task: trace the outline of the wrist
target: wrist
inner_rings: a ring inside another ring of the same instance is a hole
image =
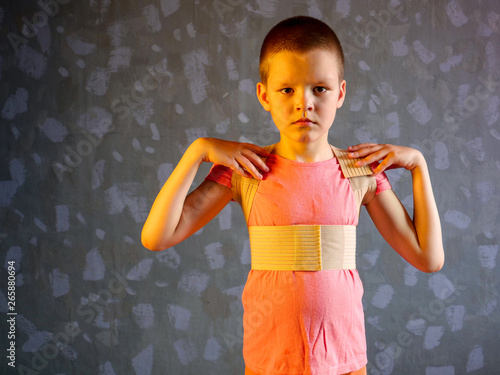
[[[207,151],[208,149],[207,144],[208,138],[199,138],[194,141],[190,145],[187,150],[192,157],[194,162],[195,162],[199,165],[206,161],[208,161],[207,158]]]

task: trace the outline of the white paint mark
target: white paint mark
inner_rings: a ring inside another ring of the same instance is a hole
[[[85,269],[83,273],[83,279],[90,281],[103,280],[105,273],[105,266],[104,261],[97,248],[94,248],[88,252],[86,256],[86,264]]]
[[[407,324],[406,325],[406,329],[414,334],[419,336],[423,335],[425,329],[426,323],[424,319],[420,318],[418,319],[409,320]]]
[[[493,298],[488,298],[482,305],[479,310],[479,315],[486,316],[490,315],[496,308],[497,304],[497,299]]]
[[[175,104],[175,112],[180,115],[184,114],[184,110],[182,106],[179,104]]]
[[[251,120],[242,112],[241,111],[238,115],[238,118],[240,122],[245,123],[245,124],[249,122]]]
[[[160,134],[157,127],[155,123],[150,123],[150,129],[152,133],[152,139],[155,140],[159,141],[160,139]]]
[[[153,363],[153,346],[152,344],[148,346],[142,351],[136,357],[132,358],[132,366],[134,369],[136,375],[150,375],[152,371]]]
[[[456,227],[460,229],[466,229],[469,225],[471,221],[470,217],[467,215],[463,213],[456,210],[448,210],[444,215],[444,217],[445,221],[452,224]]]
[[[495,95],[493,95],[487,100],[486,104],[486,107],[482,114],[488,126],[492,126],[493,125],[497,122],[500,117],[499,109],[500,105],[500,100],[499,96]],[[497,139],[499,139],[498,136]]]
[[[409,286],[413,286],[417,284],[418,280],[418,276],[419,274],[418,270],[414,267],[409,264],[405,266],[404,273],[404,279],[405,285]]]
[[[63,26],[57,26],[56,29],[57,32],[61,34],[63,34],[65,30]]]
[[[136,324],[142,329],[154,328],[154,317],[155,317],[153,308],[151,304],[139,304],[133,307],[132,310]]]
[[[152,98],[146,98],[137,105],[133,110],[133,116],[137,122],[141,126],[146,126],[151,119],[154,112],[154,105],[153,107],[154,102]]]
[[[15,266],[16,272],[19,272],[22,258],[22,251],[20,247],[16,246],[11,246],[13,247],[10,247],[6,254],[5,258],[4,267],[7,270],[9,266],[8,261],[13,261],[15,262]]]
[[[118,22],[113,24],[107,29],[107,33],[110,38],[111,44],[115,47],[117,47],[121,45],[123,39],[126,35],[128,31],[126,25],[121,22]]]
[[[444,333],[444,329],[443,326],[429,326],[427,329],[425,334],[423,346],[425,350],[430,350],[438,346],[439,346],[441,338]]]
[[[2,116],[4,119],[11,120],[17,115],[26,112],[28,108],[27,101],[29,97],[28,91],[23,88],[17,88],[15,94],[9,96],[9,97],[6,101],[2,110]]]
[[[49,279],[51,287],[53,292],[53,296],[56,298],[65,295],[69,292],[70,288],[69,278],[68,274],[62,272],[60,269],[56,268],[49,275]]]
[[[17,56],[18,58],[18,68],[29,76],[36,79],[40,79],[44,74],[46,72],[48,59],[44,55],[33,49],[24,44],[20,48]]]
[[[181,260],[179,255],[173,247],[171,247],[167,249],[157,253],[156,258],[159,262],[164,263],[168,267],[172,269],[177,269],[179,265]]]
[[[372,326],[378,330],[381,331],[386,330],[384,329],[381,321],[381,317],[377,315],[378,316],[370,316],[366,318],[367,322]]]
[[[451,331],[454,332],[461,330],[463,327],[463,322],[465,315],[466,310],[464,305],[453,305],[448,307],[447,307],[445,311],[445,315],[446,319]]]
[[[81,224],[86,225],[87,225],[87,223],[85,219],[81,213],[80,212],[76,214],[78,215],[76,215],[78,220],[79,220]]]
[[[197,270],[192,270],[183,274],[178,284],[178,289],[186,293],[191,294],[195,296],[199,296],[206,288],[209,280],[209,276]]]
[[[241,264],[250,264],[251,262],[251,255],[250,244],[249,240],[245,240],[245,242],[240,256],[240,260]]]
[[[91,73],[87,80],[86,86],[86,90],[94,95],[101,96],[105,95],[108,89],[110,76],[110,70],[99,67],[96,67]]]
[[[385,134],[387,138],[395,139],[400,137],[400,125],[399,116],[397,112],[391,112],[386,115],[386,118],[390,124],[393,124],[385,130]]]
[[[218,242],[205,246],[205,254],[210,269],[214,270],[215,269],[219,269],[223,267],[225,263],[225,259],[222,253],[222,244]]]
[[[135,150],[137,151],[141,151],[142,148],[141,147],[140,142],[135,136],[132,141],[132,145]]]
[[[431,62],[435,59],[435,54],[424,46],[420,40],[415,40],[413,43],[413,47],[417,53],[422,62],[426,63],[424,64],[428,64]]]
[[[174,347],[180,361],[183,365],[187,365],[196,358],[198,357],[197,351],[195,346],[190,339],[181,339],[174,342]]]
[[[480,137],[478,137],[474,139],[465,143],[468,150],[476,161],[484,161],[485,159],[486,154],[484,150],[485,150],[483,143],[483,139]]]
[[[167,307],[168,316],[171,323],[176,329],[184,331],[188,329],[191,316],[191,311],[183,307],[177,305],[169,304]]]
[[[392,286],[388,284],[385,284],[380,286],[375,294],[372,298],[371,302],[373,306],[383,309],[385,309],[391,301],[393,296],[394,291]]]
[[[425,375],[455,375],[455,370],[453,366],[442,366],[440,367],[426,367],[426,371]]]
[[[189,87],[194,105],[202,102],[207,96],[206,86],[209,84],[205,71],[205,65],[209,65],[208,56],[207,52],[203,49],[198,49],[182,56],[182,59],[184,63],[184,73],[189,82]]]
[[[63,67],[59,67],[58,70],[59,74],[63,77],[65,77],[65,78],[69,76],[69,73],[67,69]]]
[[[463,58],[463,55],[451,55],[446,61],[446,62],[440,64],[440,70],[444,72],[448,72],[453,68],[459,65]]]
[[[154,33],[160,31],[162,26],[161,23],[159,16],[159,12],[157,7],[153,5],[148,5],[143,8],[143,15],[145,16],[146,20],[146,28],[149,32]]]
[[[157,175],[159,182],[160,188],[163,186],[166,181],[173,171],[173,165],[170,163],[162,163],[158,168]]]
[[[101,138],[106,134],[111,131],[113,127],[112,118],[112,114],[105,109],[100,107],[95,106],[90,108],[84,113],[80,115],[76,122],[78,126],[95,135]]]
[[[132,54],[132,50],[128,47],[119,47],[109,52],[110,54],[108,62],[108,66],[111,72],[116,72],[121,69],[125,69],[129,68]]]
[[[215,129],[218,134],[223,134],[227,133],[229,126],[230,122],[229,119],[226,119],[216,124],[216,128]]]
[[[245,92],[253,96],[255,95],[255,86],[252,80],[250,79],[244,79],[239,82],[238,90]]]
[[[226,68],[228,72],[228,76],[229,80],[231,80],[235,81],[239,79],[239,74],[236,68],[236,65],[232,57],[231,56],[227,56],[226,59]]]
[[[401,39],[394,41],[391,42],[391,49],[394,56],[398,57],[407,56],[409,52],[409,48],[406,42],[404,35]]]
[[[480,199],[481,203],[486,204],[496,197],[497,195],[497,188],[496,184],[491,181],[486,181],[488,182],[478,182],[476,185],[476,191]]]
[[[444,170],[449,169],[450,165],[448,148],[444,142],[436,142],[434,148],[434,165],[437,170]]]
[[[155,148],[148,146],[145,148],[145,152],[151,154],[155,153]]]
[[[181,33],[180,29],[176,28],[173,32],[174,39],[177,41],[181,41],[182,37],[181,39]]]
[[[466,366],[466,371],[467,373],[481,369],[484,365],[484,357],[482,347],[478,345],[476,345],[473,350],[469,353]]]
[[[129,271],[126,277],[129,280],[133,280],[137,281],[144,280],[148,275],[151,269],[152,264],[154,259],[148,258],[142,260],[135,266]]]
[[[124,203],[120,193],[119,188],[115,185],[114,185],[106,190],[105,191],[105,198],[108,211],[109,214],[114,214],[121,213],[125,207],[125,203]]]
[[[350,14],[351,6],[350,0],[337,0],[336,3],[336,12],[340,13],[342,16],[342,18],[346,18]]]
[[[366,270],[372,268],[376,263],[381,253],[379,249],[373,249],[363,253],[363,254],[360,260],[359,265],[361,269]]]
[[[92,171],[91,182],[91,186],[92,190],[96,189],[96,188],[100,187],[104,179],[105,160],[101,159],[95,163],[93,168]]]
[[[44,223],[39,219],[35,217],[34,220],[35,225],[42,231],[45,232],[47,232],[47,227],[45,223]]]
[[[207,137],[207,128],[205,127],[200,127],[198,128],[190,128],[185,130],[185,132],[187,139],[189,145],[197,139],[203,137]]]
[[[101,239],[99,240],[104,240],[106,232],[103,230],[99,228],[97,228],[95,232],[97,238]]]
[[[53,335],[52,333],[45,331],[40,332],[35,332],[28,335],[28,338],[22,347],[22,352],[36,352],[45,346],[49,342]]]
[[[407,107],[407,110],[421,126],[429,122],[432,116],[431,112],[428,108],[422,96],[418,95]]]
[[[16,126],[15,124],[10,124],[10,126],[12,133],[13,134],[16,141],[17,141],[20,135],[20,131],[19,130]]]
[[[115,160],[119,161],[117,162],[122,162],[123,160],[123,158],[119,152],[115,150],[115,151],[112,152],[112,154]]]
[[[378,143],[377,138],[374,132],[373,126],[362,126],[354,131],[355,136],[357,140],[361,143]]]
[[[168,17],[170,15],[174,13],[179,9],[180,5],[180,0],[161,0],[161,10],[164,17]]]
[[[222,347],[219,343],[215,337],[210,337],[207,341],[204,352],[203,358],[208,361],[216,361],[219,357],[220,355],[223,351]]]
[[[55,206],[56,218],[56,231],[59,232],[63,232],[69,230],[70,225],[69,220],[69,210],[67,205],[57,205]]]
[[[43,134],[49,138],[53,142],[60,142],[64,140],[69,133],[66,127],[61,123],[55,119],[49,117],[45,119],[43,124],[39,127]]]
[[[431,288],[436,298],[441,299],[439,300],[444,300],[450,297],[454,292],[455,288],[452,282],[442,273],[433,274],[429,279],[428,282],[429,287]]]
[[[369,71],[371,70],[368,64],[363,60],[361,60],[358,65],[359,65],[360,69],[362,69],[364,71]]]
[[[99,371],[99,375],[116,375],[111,363],[108,361],[107,361],[102,365],[100,365],[98,371]]]
[[[459,27],[463,25],[468,22],[468,18],[465,16],[459,3],[455,0],[452,0],[447,3],[446,8],[446,12],[450,21],[454,26]]]
[[[66,37],[66,41],[71,49],[77,54],[80,55],[88,55],[94,52],[96,48],[95,44],[83,41],[80,36],[79,36],[75,33],[72,34]]]
[[[395,359],[394,350],[389,346],[382,351],[376,354],[375,357],[375,365],[383,371],[383,375],[388,375],[392,374],[394,369],[395,363]]]
[[[227,230],[231,229],[232,223],[231,216],[232,218],[232,206],[230,205],[226,205],[219,213],[217,217],[218,217],[220,230]],[[217,187],[219,187],[218,184]]]
[[[499,249],[499,245],[498,244],[494,245],[482,245],[478,247],[478,254],[481,267],[492,270],[496,267],[496,259]]]
[[[196,37],[196,30],[195,32],[194,26],[192,22],[191,22],[186,25],[186,30],[188,34],[189,37],[194,38]]]
[[[78,59],[76,62],[76,65],[82,69],[84,69],[86,66],[85,60],[84,62],[82,59]]]

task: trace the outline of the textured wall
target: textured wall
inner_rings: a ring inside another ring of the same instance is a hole
[[[358,234],[358,265],[365,287],[364,302],[371,374],[493,374],[499,372],[500,314],[498,291],[500,132],[500,6],[497,0],[481,1],[241,0],[148,0],[134,1],[80,0],[7,1],[0,4],[0,151],[1,260],[0,287],[2,374],[7,367],[5,357],[8,329],[8,262],[13,260],[17,275],[16,304],[16,366],[27,374],[238,374],[243,372],[241,294],[250,265],[247,234],[240,208],[232,203],[201,231],[173,248],[155,254],[141,247],[140,231],[155,196],[190,142],[203,135],[268,144],[279,139],[269,116],[255,98],[260,43],[270,27],[283,18],[299,14],[313,15],[333,25],[346,49],[348,99],[338,114],[331,135],[331,143],[343,147],[366,140],[415,146],[424,152],[429,164],[442,221],[447,260],[441,272],[428,275],[416,271],[387,247],[364,212]],[[410,174],[392,170],[389,176],[399,197],[411,211]],[[210,166],[205,165],[195,181],[198,185]]]

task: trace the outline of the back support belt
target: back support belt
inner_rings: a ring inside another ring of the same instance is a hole
[[[257,270],[279,270],[302,271],[312,271],[338,269],[356,269],[355,259],[356,239],[356,226],[352,225],[292,225],[290,226],[248,226],[249,231],[251,252],[251,268]]]

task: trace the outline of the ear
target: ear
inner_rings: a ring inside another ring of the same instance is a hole
[[[256,93],[259,101],[263,107],[266,111],[270,111],[270,106],[267,94],[266,87],[262,82],[259,82],[256,87]]]
[[[345,99],[346,93],[346,81],[344,80],[343,79],[340,85],[339,94],[337,108],[339,108],[342,106]]]

